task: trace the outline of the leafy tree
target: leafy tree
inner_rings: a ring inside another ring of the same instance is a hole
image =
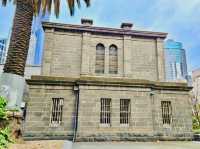
[[[54,5],[54,12],[57,18],[59,16],[60,8],[60,4],[61,0],[14,0],[14,2],[16,5],[16,10],[13,25],[10,44],[9,46],[8,53],[5,65],[4,66],[4,73],[9,73],[24,76],[24,71],[27,57],[31,32],[32,20],[34,15],[37,16],[42,9],[44,15],[47,12],[51,12],[51,9]],[[79,8],[80,6],[80,0],[66,0],[70,11],[70,14],[73,15],[75,10],[75,4],[77,4]],[[1,0],[4,7],[5,5],[6,7],[7,2],[12,0]],[[83,1],[86,3],[86,7],[90,5],[90,0],[85,0]]]

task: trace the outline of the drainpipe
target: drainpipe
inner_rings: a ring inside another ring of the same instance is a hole
[[[73,130],[74,128],[73,133],[73,142],[77,141],[76,140],[77,133],[78,123],[78,116],[79,112],[78,114],[79,110],[79,86],[75,85],[74,87],[75,99],[75,115],[74,122],[74,126]]]

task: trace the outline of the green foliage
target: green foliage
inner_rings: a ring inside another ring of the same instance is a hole
[[[6,107],[7,103],[6,99],[0,96],[0,149],[4,149],[8,148],[8,144],[12,142],[10,138],[12,137],[10,137],[11,133],[11,130],[6,126],[8,123],[7,124],[8,120],[7,115],[6,111],[7,113]]]
[[[198,120],[196,116],[193,116],[192,118],[193,126],[193,130],[200,129],[200,126]]]
[[[6,99],[0,96],[0,121],[5,120],[7,119],[6,108],[7,103]]]
[[[10,143],[14,143],[13,142],[10,138],[11,138],[10,133],[11,135],[11,130],[7,127],[1,130],[0,131],[0,149],[4,149],[8,148],[8,144]]]

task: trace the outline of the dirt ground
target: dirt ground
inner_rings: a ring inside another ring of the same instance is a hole
[[[53,140],[49,141],[29,141],[25,142],[22,144],[13,144],[9,146],[9,149],[62,149],[63,147],[64,141],[56,140],[51,141]]]

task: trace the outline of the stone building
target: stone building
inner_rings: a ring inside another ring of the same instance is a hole
[[[26,120],[23,134],[26,139],[73,139],[77,141],[112,141],[127,140],[131,141],[158,140],[190,140],[192,137],[191,105],[189,103],[189,91],[192,89],[184,83],[175,83],[165,82],[164,52],[163,43],[167,35],[166,33],[132,30],[132,24],[128,23],[123,23],[120,29],[97,27],[93,27],[93,20],[82,19],[82,25],[75,25],[52,23],[44,23],[43,25],[45,32],[45,44],[43,58],[42,68],[40,76],[32,76],[32,78],[27,80],[29,87],[29,94]]]

